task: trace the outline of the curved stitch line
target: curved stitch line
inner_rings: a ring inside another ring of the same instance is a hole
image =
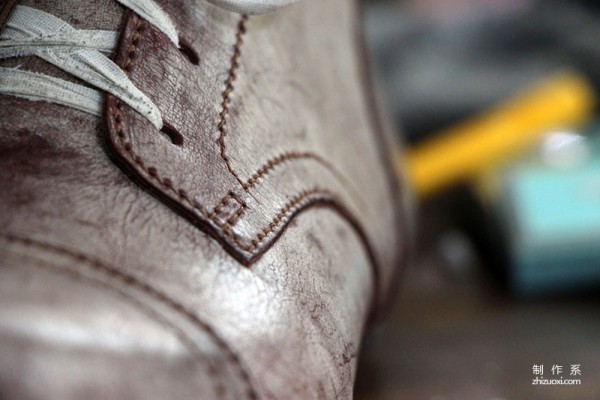
[[[237,245],[244,249],[247,245],[241,242],[239,238],[227,227],[223,228],[222,223],[209,216],[207,211],[198,203],[194,200],[191,200],[184,189],[175,189],[172,185],[172,181],[168,178],[162,178],[158,176],[157,169],[153,167],[147,168],[143,165],[143,160],[133,151],[131,143],[126,143],[126,139],[123,131],[123,127],[120,120],[121,108],[121,104],[117,99],[114,105],[109,103],[108,111],[110,117],[115,118],[115,114],[118,113],[116,124],[117,131],[120,143],[131,156],[138,167],[168,191],[172,191],[180,200],[189,204],[194,209],[221,228],[223,233],[234,240]],[[378,272],[378,265],[370,244],[359,225],[353,221],[350,214],[333,199],[334,208],[344,216],[355,227],[368,251],[375,277],[373,282],[374,286],[373,297],[378,298],[377,294],[379,285]],[[233,89],[233,83],[238,65],[235,57],[232,57],[232,64],[230,70],[230,78],[226,82],[230,85],[230,89],[223,92],[224,96],[222,106],[228,110],[230,95]],[[238,60],[240,56],[240,47],[242,43],[242,34],[245,33],[245,23],[248,16],[242,16],[238,25],[238,31],[236,35],[236,39],[238,44],[237,51]],[[225,128],[227,111],[223,116],[223,122],[220,126],[220,136],[219,140],[222,152],[221,156],[225,156],[225,147],[224,138],[226,134]],[[319,205],[319,201],[327,201],[327,199],[320,199],[316,198],[314,202],[304,205],[304,209],[311,204]],[[128,52],[127,66],[131,65],[131,53],[135,51],[135,47]],[[227,158],[225,160],[230,172],[234,172]],[[244,265],[248,266],[254,261],[251,259],[246,262],[240,261]],[[139,35],[134,35],[134,39],[139,38]],[[240,179],[236,176],[238,182],[242,183]],[[231,254],[235,257],[235,253]],[[301,211],[302,207],[298,209]]]
[[[288,151],[281,154],[270,159],[262,166],[242,185],[244,190],[248,190],[255,186],[259,179],[270,172],[274,168],[286,162],[299,159],[312,159],[323,165],[328,169],[332,171],[336,176],[340,174],[331,163],[315,153],[307,152]]]
[[[210,214],[198,203],[190,199],[184,190],[174,188],[172,181],[168,178],[161,178],[158,174],[157,169],[152,167],[147,168],[141,159],[133,150],[130,142],[126,142],[122,124],[120,119],[122,103],[116,99],[116,110],[111,109],[112,115],[116,122],[116,129],[122,146],[131,156],[134,162],[153,179],[157,181],[161,186],[177,195],[181,200],[186,202],[193,208],[201,212],[203,216],[210,220],[222,229],[224,233],[242,249],[250,253],[254,252],[263,242],[267,235],[275,229],[284,221],[283,217],[289,213],[294,207],[298,203],[308,197],[317,193],[326,194],[333,199],[336,197],[329,191],[324,189],[316,189],[304,191],[297,195],[288,202],[273,219],[269,225],[262,229],[249,244],[241,240],[238,234],[232,231],[230,221],[223,223],[216,219],[214,213]],[[231,194],[225,197],[233,198]]]
[[[115,99],[116,108],[109,107],[110,112],[115,121],[115,126],[121,146],[129,153],[133,160],[141,169],[158,182],[165,188],[173,192],[181,199],[185,200],[195,209],[208,218],[208,213],[200,203],[191,200],[183,189],[176,190],[173,186],[173,181],[168,178],[161,178],[158,174],[157,168],[151,167],[146,167],[140,156],[135,153],[131,143],[126,140],[121,118],[122,110],[121,111],[122,103],[119,99]],[[258,399],[255,389],[250,382],[249,374],[242,365],[238,357],[216,334],[209,325],[204,324],[206,329],[211,331],[211,335],[217,342],[221,346],[227,350],[227,354],[235,361],[239,373],[246,386],[249,399]],[[125,72],[129,73],[133,63],[133,56],[137,50],[139,40],[141,39],[144,25],[143,20],[134,14],[137,19],[135,34],[132,37],[131,43],[127,48],[127,59],[124,65]],[[165,296],[165,299],[170,301],[173,308],[182,312],[202,326],[203,322],[195,318],[194,314],[187,310],[182,306]],[[218,224],[218,221],[212,220]]]
[[[350,179],[349,179],[333,165],[330,161],[315,153],[310,152],[288,151],[270,159],[253,174],[243,185],[244,190],[247,191],[255,186],[262,177],[267,174],[276,167],[287,162],[304,159],[311,159],[319,163],[327,169],[337,178],[340,183],[345,183],[348,187],[346,188],[356,196],[355,200],[359,202],[362,206],[363,202],[359,191],[355,188]]]
[[[148,283],[138,280],[135,276],[127,274],[101,262],[89,256],[64,248],[32,239],[20,237],[10,234],[0,233],[0,236],[7,240],[41,248],[63,255],[70,257],[78,261],[84,262],[94,269],[103,272],[120,281],[127,286],[135,287],[169,308],[173,311],[182,315],[203,332],[206,332],[223,352],[231,363],[235,365],[245,386],[248,397],[253,400],[257,400],[258,396],[250,381],[249,375],[242,365],[239,357],[217,333],[210,325],[203,321],[183,305],[162,292],[149,285]],[[76,275],[83,276],[73,271]]]
[[[115,119],[115,128],[119,139],[117,143],[129,154],[136,165],[152,179],[159,183],[164,189],[173,193],[183,202],[187,203],[193,209],[222,229],[222,232],[242,249],[252,254],[264,241],[266,237],[280,225],[288,222],[290,218],[284,219],[292,210],[306,205],[299,204],[308,197],[317,193],[316,190],[302,192],[287,203],[269,225],[262,230],[250,244],[243,242],[237,234],[232,231],[228,221],[224,223],[220,222],[214,214],[209,214],[201,204],[191,199],[184,189],[174,187],[172,179],[160,177],[156,167],[147,167],[139,155],[134,152],[132,144],[126,138],[121,118],[122,110],[122,102],[115,98],[115,105],[108,107],[109,117]],[[137,50],[137,44],[142,35],[143,21],[138,19],[136,30],[131,43],[127,48],[128,54],[124,69],[129,72],[133,62],[133,56]],[[314,201],[315,205],[320,201],[329,201],[337,204],[336,197],[331,191],[319,189],[326,196],[320,199],[315,197]],[[238,36],[241,47],[241,36],[245,30],[245,22],[248,16],[242,16],[238,28]],[[231,191],[222,201],[228,200],[233,197]],[[371,257],[374,270],[377,271],[375,259]],[[362,237],[367,248],[371,248],[366,238]],[[232,79],[235,79],[236,66],[232,71]],[[226,95],[227,100],[232,89]],[[223,103],[228,104],[229,99]]]
[[[195,200],[190,199],[186,191],[182,189],[177,189],[173,187],[173,181],[169,178],[163,178],[158,174],[158,170],[154,167],[146,167],[144,162],[138,154],[133,149],[131,142],[127,141],[123,128],[121,116],[122,114],[122,102],[115,98],[115,107],[110,107],[111,116],[116,122],[115,126],[121,147],[127,152],[138,167],[148,175],[151,179],[155,180],[165,189],[172,192],[182,200],[188,203],[193,208],[198,211],[204,216],[219,225],[219,221],[210,216],[203,206]]]
[[[123,126],[120,119],[122,103],[116,99],[116,111],[111,108],[111,112],[117,123],[116,127],[119,140],[124,148],[132,157],[135,163],[153,179],[157,181],[161,186],[177,195],[181,200],[186,202],[193,208],[201,212],[203,216],[210,220],[222,229],[224,233],[242,249],[250,253],[254,252],[264,241],[268,234],[274,230],[283,222],[288,221],[283,218],[294,209],[296,205],[308,197],[318,193],[324,194],[328,199],[333,201],[336,197],[331,191],[324,189],[314,189],[301,192],[290,200],[279,212],[268,225],[260,232],[256,236],[249,244],[241,240],[240,236],[231,230],[231,219],[224,223],[217,220],[214,212],[209,215],[207,211],[198,203],[190,199],[185,191],[181,189],[174,189],[172,181],[168,178],[160,178],[155,167],[146,168],[140,157],[134,152],[130,143],[125,141],[125,135],[123,131]],[[234,197],[229,193],[225,198],[230,199]],[[240,214],[236,213],[234,217],[238,218]]]
[[[86,276],[75,270],[68,268],[62,268],[50,265],[35,265],[36,268],[49,269],[61,274],[70,275],[75,279],[82,281],[91,286],[104,290],[108,290],[121,297],[136,307],[143,313],[163,327],[174,334],[192,353],[197,355],[196,359],[200,362],[200,358],[209,359],[198,345],[181,329],[164,317],[158,312],[120,289],[105,282],[102,282]],[[80,253],[76,253],[72,251],[58,251],[53,246],[42,243],[38,243],[30,239],[7,235],[0,233],[0,237],[2,237],[8,242],[16,242],[26,247],[35,247],[53,251],[63,255],[67,255],[79,261],[88,261],[86,256]],[[213,389],[220,399],[224,398],[225,394],[225,389],[221,377],[212,362],[208,361],[207,366],[208,375],[218,383],[214,385]],[[127,287],[130,283],[125,283]]]
[[[255,235],[255,238],[248,243],[241,240],[238,235],[231,231],[231,225],[228,221],[221,226],[225,233],[233,239],[238,246],[249,253],[253,253],[264,241],[270,233],[280,226],[288,222],[292,218],[283,218],[294,213],[297,209],[305,206],[305,200],[310,197],[309,203],[314,202],[324,201],[336,204],[339,204],[335,195],[327,189],[316,188],[314,189],[306,190],[299,193],[286,203],[268,225]],[[322,197],[316,197],[316,195],[321,193]]]
[[[219,115],[220,119],[217,126],[219,133],[219,138],[220,154],[226,165],[228,170],[236,179],[239,183],[243,185],[243,181],[235,171],[230,160],[226,154],[225,137],[227,133],[226,125],[229,112],[229,105],[234,88],[234,83],[237,77],[237,71],[239,67],[239,61],[241,54],[241,49],[243,42],[243,36],[246,31],[246,22],[248,19],[248,15],[242,15],[239,21],[236,36],[236,41],[234,45],[234,51],[231,57],[231,62],[227,78],[225,82],[225,88],[222,95],[221,111]]]
[[[215,215],[218,215],[223,208],[228,204],[230,200],[234,198],[232,193],[231,192],[224,196],[220,203],[216,206],[214,208],[212,214],[211,212],[211,217]]]
[[[325,199],[333,201],[335,200],[335,196],[329,190],[320,188],[314,188],[314,189],[302,191],[287,202],[273,219],[271,223],[260,232],[258,233],[248,249],[249,252],[253,252],[257,247],[261,245],[265,238],[281,224],[288,221],[284,218],[296,208],[302,205],[304,200],[315,195],[323,195]]]
[[[115,98],[115,107],[109,107],[111,116],[115,121],[115,128],[122,148],[131,156],[133,161],[147,174],[165,188],[175,193],[181,199],[187,202],[204,216],[208,218],[208,213],[201,204],[189,198],[186,191],[182,189],[177,190],[173,187],[171,178],[161,178],[158,174],[156,167],[146,167],[144,162],[138,154],[133,149],[132,143],[126,140],[121,117],[122,113],[122,102]],[[133,56],[136,52],[138,47],[138,43],[142,36],[143,28],[144,27],[143,20],[134,14],[135,18],[137,18],[136,29],[130,44],[127,48],[127,58],[123,67],[124,71],[129,75],[133,62]]]
[[[237,78],[237,71],[239,68],[239,60],[241,57],[241,48],[243,44],[243,36],[246,32],[246,23],[248,19],[248,15],[242,15],[238,24],[238,29],[236,33],[236,41],[234,45],[234,51],[231,57],[231,62],[222,96],[221,111],[219,115],[220,119],[218,124],[220,153],[221,157],[224,161],[228,170],[242,186],[245,191],[253,187],[261,177],[267,173],[277,165],[289,160],[305,158],[312,158],[323,165],[334,173],[338,179],[344,182],[348,182],[348,179],[341,173],[329,162],[317,154],[306,152],[298,152],[292,151],[284,153],[268,161],[245,182],[241,178],[234,168],[231,161],[226,153],[226,145],[225,138],[227,135],[227,117],[229,114],[229,106],[234,88],[234,83]],[[227,194],[212,214],[216,214],[231,197]],[[233,221],[237,220],[238,215]]]
[[[221,228],[226,235],[245,251],[250,252],[254,251],[258,245],[262,240],[258,234],[256,239],[249,244],[244,243],[239,236],[230,230],[227,222],[223,223],[217,219],[215,213],[209,214],[207,210],[199,203],[189,198],[187,192],[182,189],[177,189],[173,187],[173,181],[169,178],[164,178],[159,175],[156,167],[147,167],[142,159],[133,149],[131,142],[127,141],[121,117],[123,104],[119,99],[115,99],[115,107],[109,107],[110,114],[115,121],[115,127],[121,147],[129,154],[136,165],[152,179],[158,182],[164,189],[172,192],[182,201],[186,202],[194,209],[200,212],[203,216],[211,221]],[[136,30],[132,38],[132,42],[127,48],[127,58],[124,65],[124,69],[128,74],[133,64],[133,56],[136,52],[138,47],[137,44],[142,36],[143,28],[143,21],[139,18],[136,25]],[[237,31],[241,41],[241,34],[244,30],[244,26],[247,16],[242,16],[240,23],[240,30]],[[231,193],[224,198],[219,206],[223,206],[225,201],[234,197]],[[237,67],[235,63],[232,66],[233,80],[235,77],[235,71]],[[279,218],[276,216],[274,220]]]

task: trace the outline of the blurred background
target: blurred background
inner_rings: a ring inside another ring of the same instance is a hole
[[[399,129],[398,135],[406,144],[406,154],[397,160],[414,192],[418,231],[417,248],[411,268],[406,271],[402,288],[387,320],[368,334],[361,354],[355,391],[357,399],[492,400],[541,399],[600,399],[600,150],[600,119],[597,114],[600,95],[600,3],[590,1],[477,0],[373,0],[364,2],[368,47],[391,115]],[[541,380],[579,379],[575,385],[542,384]]]

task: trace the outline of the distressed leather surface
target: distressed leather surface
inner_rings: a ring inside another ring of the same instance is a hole
[[[99,119],[61,106],[0,96],[0,354],[0,398],[94,398],[161,399],[350,398],[361,336],[372,307],[382,305],[407,254],[401,196],[390,177],[384,142],[374,114],[360,52],[357,8],[348,1],[303,2],[266,16],[245,18],[200,1],[158,1],[175,21],[185,48],[177,50],[160,32],[112,0],[92,0],[84,7],[76,0],[23,0],[18,3],[48,11],[80,29],[121,30],[120,46],[114,58],[137,86],[157,103],[176,143],[117,100],[107,96],[105,117]],[[42,62],[29,57],[2,63],[74,80]]]
[[[220,241],[229,254],[249,265],[269,248],[297,212],[316,204],[330,205],[354,226],[371,255],[379,287],[390,281],[389,269],[380,266],[395,263],[402,240],[395,232],[390,182],[383,172],[382,158],[371,130],[358,51],[356,9],[341,2],[328,2],[318,5],[300,4],[267,16],[246,18],[207,5],[186,9],[185,3],[167,2],[163,6],[179,19],[178,24],[190,49],[204,49],[198,53],[201,61],[195,66],[160,32],[133,14],[127,20],[116,60],[136,84],[158,104],[166,124],[178,132],[183,143],[174,145],[141,116],[113,97],[107,100],[107,123],[111,149],[119,163],[142,183]],[[336,20],[336,30],[329,25],[318,21]],[[198,94],[205,100],[198,103]]]

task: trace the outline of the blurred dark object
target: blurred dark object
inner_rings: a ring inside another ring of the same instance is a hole
[[[464,235],[477,237],[480,226],[473,226],[477,218],[477,202],[468,188],[457,188],[421,205],[421,230],[417,241],[419,248],[413,268],[408,270],[401,295],[383,326],[368,336],[359,360],[355,398],[359,400],[588,400],[600,398],[600,348],[597,343],[600,321],[597,316],[600,297],[597,293],[574,297],[557,297],[540,301],[525,301],[515,299],[499,285],[486,264],[487,256],[482,259],[479,255],[465,257],[470,260],[457,268],[443,250],[449,236]],[[565,365],[582,364],[582,384],[577,386],[532,386],[532,364],[544,364],[548,370],[553,364]]]
[[[600,2],[599,4],[597,0],[578,0],[576,2],[581,4],[586,7],[591,11],[598,12],[600,13]]]
[[[470,12],[460,12],[443,6],[447,1],[374,2],[367,9],[367,31],[374,57],[384,81],[393,114],[405,130],[409,142],[414,143],[426,135],[465,118],[509,97],[521,88],[560,69],[574,67],[597,79],[600,68],[600,14],[589,10],[598,10],[599,6],[593,2],[553,1],[516,1],[482,2]],[[432,13],[432,3],[441,9],[438,14]]]

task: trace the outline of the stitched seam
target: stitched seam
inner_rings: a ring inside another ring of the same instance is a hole
[[[181,200],[189,204],[194,209],[201,213],[205,217],[220,226],[221,225],[219,221],[215,219],[213,215],[209,215],[205,208],[199,203],[194,200],[190,199],[186,191],[182,189],[176,189],[173,185],[173,181],[169,178],[163,178],[158,174],[158,170],[154,167],[146,167],[144,162],[138,154],[133,150],[131,142],[127,141],[125,135],[121,117],[122,113],[122,102],[115,98],[115,108],[111,108],[111,113],[116,122],[115,126],[121,147],[130,155],[135,164],[147,174],[152,179],[156,181],[165,189],[173,193]]]
[[[235,225],[235,224],[241,215],[244,213],[245,209],[244,207],[240,207],[227,221],[227,225],[231,226]]]
[[[217,215],[219,215],[223,208],[228,205],[230,200],[234,199],[240,205],[243,210],[247,207],[245,203],[234,193],[233,192],[229,192],[226,196],[224,196],[220,203],[216,206],[215,207],[209,217],[212,219],[212,218],[216,218]]]
[[[205,366],[210,380],[213,385],[213,389],[218,398],[225,399],[226,391],[222,378],[213,363],[197,344],[181,329],[164,317],[158,312],[121,290],[106,283],[96,281],[74,270],[57,268],[52,266],[43,266],[56,272],[72,275],[74,279],[77,279],[93,287],[114,293],[114,294],[123,298],[164,328],[170,331],[195,355],[197,360],[201,362],[200,358],[204,359],[203,365]]]
[[[225,163],[228,170],[242,186],[246,192],[255,185],[259,179],[276,166],[286,161],[304,158],[311,158],[319,162],[329,169],[339,178],[344,181],[347,180],[344,175],[335,169],[331,163],[316,154],[305,152],[296,152],[292,151],[284,153],[268,161],[254,173],[250,179],[244,182],[239,175],[234,169],[231,161],[226,153],[226,144],[225,139],[228,133],[227,128],[227,117],[229,114],[229,106],[231,102],[231,96],[235,88],[234,83],[237,78],[237,72],[239,68],[239,60],[241,56],[241,50],[243,43],[243,36],[246,32],[246,23],[248,19],[248,15],[242,15],[238,24],[238,29],[236,33],[236,39],[227,78],[225,82],[225,88],[222,94],[221,110],[218,123],[220,154]],[[218,212],[230,198],[228,194],[215,209],[214,214]],[[238,221],[236,216],[233,221]]]
[[[229,193],[229,194],[225,196],[217,206],[213,209],[213,213],[210,214],[211,218],[212,218],[220,213],[224,207],[228,204],[231,199],[233,199],[233,194]]]
[[[120,144],[130,155],[135,163],[152,178],[157,181],[160,185],[176,194],[181,199],[185,201],[206,217],[210,219],[218,225],[222,225],[217,221],[210,218],[206,210],[199,204],[195,201],[192,201],[183,189],[174,189],[172,180],[168,178],[161,178],[158,174],[157,168],[151,167],[146,167],[140,156],[135,153],[131,143],[126,141],[125,135],[121,118],[121,113],[122,101],[115,99],[116,108],[114,110],[111,106],[110,111],[115,121],[115,126]],[[238,357],[216,334],[210,327],[206,326],[206,329],[211,331],[214,338],[220,346],[224,346],[228,350],[227,354],[231,357],[237,367],[239,373],[246,386],[246,391],[250,399],[257,399],[256,393],[250,382],[249,375],[242,366]],[[138,19],[132,40],[127,50],[127,59],[124,65],[125,72],[129,73],[133,64],[133,56],[137,50],[137,44],[142,36],[143,28],[143,20],[137,16]],[[186,313],[189,317],[193,318],[193,314],[188,311],[176,302],[172,301],[172,307]],[[200,324],[202,322],[197,320]]]
[[[152,179],[156,180],[159,184],[190,204],[193,208],[197,210],[203,215],[208,217],[208,213],[201,205],[190,199],[184,190],[176,190],[173,186],[172,180],[168,178],[161,178],[158,174],[156,167],[146,167],[144,162],[138,154],[133,149],[131,142],[127,141],[125,135],[121,116],[122,114],[122,102],[115,98],[115,107],[110,107],[111,115],[115,121],[115,129],[118,136],[121,147],[129,154],[138,167],[148,174]],[[124,71],[129,74],[133,63],[133,56],[137,49],[137,44],[141,36],[143,24],[142,20],[138,19],[135,32],[132,38],[132,42],[128,47],[128,51],[127,59],[123,67]]]
[[[173,181],[169,178],[164,178],[159,175],[157,168],[153,167],[147,167],[142,159],[133,149],[131,142],[127,141],[125,134],[121,116],[122,114],[122,103],[119,99],[115,99],[115,107],[109,107],[111,116],[115,121],[115,128],[119,141],[120,145],[130,156],[135,164],[151,178],[160,184],[164,189],[173,193],[181,200],[188,204],[222,229],[225,234],[241,248],[246,251],[251,252],[256,249],[255,242],[259,239],[256,239],[249,245],[245,243],[232,231],[227,223],[224,224],[217,219],[215,214],[209,214],[203,206],[194,200],[190,199],[186,191],[182,189],[176,189],[173,185]],[[123,68],[127,74],[129,73],[133,64],[133,57],[137,49],[137,44],[142,35],[143,29],[143,22],[140,18],[136,25],[136,30],[132,38],[132,42],[127,49],[127,58]],[[223,207],[225,202],[234,197],[231,193],[223,199],[220,205]],[[243,29],[243,23],[247,17],[243,16],[240,21],[240,25]],[[235,69],[233,72],[235,78]]]
[[[334,197],[330,191],[322,189],[315,189],[301,192],[288,202],[273,219],[270,224],[257,234],[253,240],[248,244],[241,240],[239,236],[231,230],[231,226],[239,217],[243,211],[243,209],[236,213],[233,217],[233,222],[229,221],[225,223],[219,222],[214,213],[210,214],[197,202],[190,200],[186,192],[181,189],[174,189],[172,181],[168,178],[161,178],[154,167],[146,168],[142,160],[133,150],[130,142],[126,142],[122,124],[120,121],[122,103],[116,99],[116,110],[110,109],[116,122],[116,129],[121,145],[131,156],[134,162],[153,179],[157,181],[161,186],[177,195],[181,200],[186,202],[193,208],[197,210],[205,217],[210,220],[222,229],[224,233],[242,249],[251,253],[257,249],[264,241],[267,235],[277,228],[283,221],[282,219],[297,203],[318,192],[328,195],[328,197]],[[227,201],[234,197],[230,194],[226,196]]]
[[[257,394],[251,384],[249,375],[241,364],[240,358],[218,334],[212,327],[203,321],[183,305],[174,300],[167,295],[151,286],[147,283],[139,280],[132,275],[127,274],[91,257],[68,249],[27,238],[19,237],[10,234],[0,233],[0,236],[10,241],[41,248],[60,254],[68,256],[78,261],[84,262],[94,269],[102,272],[128,286],[137,288],[152,298],[168,307],[173,311],[182,315],[202,331],[206,332],[223,352],[227,358],[228,362],[235,366],[246,387],[247,394],[250,399],[258,399]],[[222,389],[216,389],[215,392],[223,394]],[[214,374],[218,377],[216,369],[212,366]],[[75,271],[71,271],[77,275],[82,276]],[[195,347],[201,350],[194,344]]]
[[[227,128],[227,117],[229,114],[229,106],[231,102],[231,96],[235,88],[234,83],[237,78],[237,72],[239,68],[239,60],[241,57],[241,50],[243,43],[243,36],[246,32],[246,23],[248,19],[248,15],[242,15],[238,24],[238,29],[236,33],[236,39],[227,78],[225,82],[225,88],[222,94],[221,110],[218,123],[220,154],[226,165],[227,169],[236,179],[242,186],[246,192],[255,185],[259,179],[276,166],[286,161],[304,158],[311,158],[319,162],[334,173],[341,181],[347,182],[349,180],[341,173],[329,162],[316,154],[305,152],[296,152],[292,151],[284,153],[270,160],[256,171],[248,181],[244,182],[234,168],[231,161],[226,153],[226,146],[225,139],[228,133]],[[217,213],[231,197],[226,196],[213,212]],[[237,222],[238,215],[232,220]],[[241,214],[242,210],[235,214]]]
[[[100,282],[86,276],[75,270],[66,268],[64,269],[48,265],[40,265],[39,267],[51,269],[63,273],[72,275],[75,278],[84,281],[92,286],[109,290],[116,293],[120,296],[125,298],[165,328],[173,332],[182,342],[185,345],[196,350],[198,355],[207,358],[200,347],[181,329],[163,317],[160,313],[119,289],[106,283]],[[93,269],[105,271],[113,278],[117,277],[119,281],[129,287],[141,288],[142,283],[132,282],[134,278],[127,276],[126,278],[112,273],[113,268],[107,266],[93,259],[80,253],[69,250],[59,248],[55,246],[39,242],[33,240],[0,233],[0,236],[9,242],[16,242],[27,247],[36,248],[41,248],[48,251],[71,257],[77,261],[92,265]],[[219,394],[222,399],[225,391],[221,378],[212,362],[208,362],[208,371],[210,376],[218,381],[218,388],[215,387],[215,392]],[[146,289],[141,290],[148,295]]]
[[[333,198],[335,197],[328,189],[314,188],[314,189],[302,191],[287,202],[284,206],[273,219],[269,225],[265,227],[262,231],[258,233],[256,237],[249,246],[248,251],[251,252],[261,245],[267,236],[273,231],[282,223],[288,220],[284,218],[297,207],[301,206],[305,199],[311,197],[315,197],[315,195],[322,195],[326,198]]]
[[[270,223],[261,230],[249,244],[242,241],[239,238],[231,229],[233,224],[244,210],[239,210],[226,223],[221,225],[224,232],[233,238],[238,246],[251,253],[262,245],[267,236],[271,233],[278,227],[289,220],[284,218],[296,209],[304,204],[306,199],[310,197],[316,200],[334,200],[335,196],[330,190],[319,188],[312,189],[303,191],[297,194],[284,205]],[[315,195],[322,195],[320,198]]]
[[[351,197],[360,204],[364,205],[361,193],[356,188],[353,181],[336,168],[333,163],[321,156],[313,152],[291,151],[287,151],[269,160],[254,173],[243,185],[244,188],[247,192],[258,184],[261,178],[269,173],[275,168],[287,162],[295,161],[305,159],[311,159],[317,162],[330,171],[335,177],[337,181],[345,187]]]
[[[314,153],[308,152],[288,151],[277,156],[269,160],[254,173],[247,181],[243,183],[243,187],[246,191],[254,187],[260,179],[262,177],[267,174],[276,167],[287,162],[300,159],[312,159],[323,165],[338,177],[343,176],[329,161]]]
[[[239,183],[243,185],[243,181],[235,171],[230,160],[227,155],[226,152],[225,138],[227,134],[227,117],[229,113],[229,106],[234,88],[234,83],[237,77],[237,71],[239,67],[239,61],[241,54],[241,49],[243,42],[243,36],[246,31],[246,22],[248,19],[248,15],[242,15],[239,21],[236,36],[236,40],[233,53],[231,57],[231,62],[227,78],[225,82],[225,88],[222,95],[221,111],[219,115],[220,119],[217,126],[219,133],[219,138],[220,154],[225,163],[228,170],[236,179]]]
[[[115,126],[121,145],[127,153],[129,153],[135,163],[153,179],[157,181],[162,186],[172,192],[206,217],[208,217],[208,212],[204,209],[202,205],[190,199],[185,190],[181,189],[174,189],[172,180],[168,178],[161,178],[158,174],[158,170],[154,167],[146,167],[144,162],[138,154],[133,149],[131,142],[126,141],[124,130],[121,117],[122,111],[122,102],[116,98],[116,110],[111,108],[112,115],[115,120]],[[123,68],[128,75],[133,64],[133,56],[137,50],[137,45],[142,34],[143,30],[143,21],[140,17],[136,25],[136,30],[132,38],[132,42],[128,47],[128,53],[126,61]]]
[[[242,240],[239,235],[232,231],[232,225],[238,220],[246,206],[242,203],[242,210],[238,210],[229,220],[224,223],[218,220],[216,210],[220,211],[236,194],[230,193],[225,196],[221,202],[211,214],[199,203],[191,199],[185,190],[173,187],[173,181],[169,178],[160,177],[156,167],[147,167],[142,159],[133,149],[131,142],[127,141],[121,116],[123,103],[119,99],[115,99],[115,107],[109,107],[110,115],[115,121],[115,127],[120,145],[130,156],[135,164],[151,178],[166,190],[176,195],[179,199],[187,204],[206,218],[222,229],[223,233],[245,252],[253,253],[264,242],[268,235],[288,219],[283,218],[307,198],[320,193],[331,201],[335,196],[329,190],[321,189],[304,190],[289,200],[268,225],[263,228],[249,243]],[[236,49],[232,58],[232,64],[228,81],[229,90],[224,91],[224,109],[228,110],[229,97],[233,88],[233,81],[235,80],[242,41],[242,36],[245,31],[245,23],[247,16],[243,15],[238,26]],[[127,49],[127,59],[124,65],[125,72],[129,73],[132,67],[139,40],[142,36],[144,22],[140,18],[136,25],[136,30]],[[298,157],[301,153],[290,152],[278,162],[277,157],[257,171],[249,181],[251,185],[255,185],[258,180],[278,164]],[[224,137],[226,133],[225,126],[227,110],[223,119],[220,142],[222,154],[224,154]],[[317,159],[321,158],[315,155],[310,157]]]

